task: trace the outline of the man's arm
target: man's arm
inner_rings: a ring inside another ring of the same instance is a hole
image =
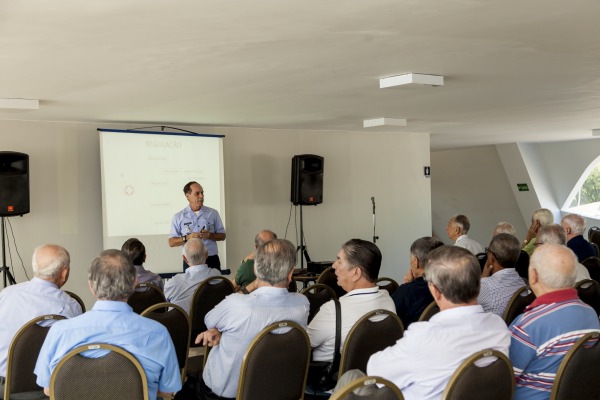
[[[335,316],[335,306],[333,300],[331,300],[323,305],[319,311],[311,321],[307,328],[307,333],[311,343],[311,347],[318,347],[335,336],[335,329],[336,325]]]

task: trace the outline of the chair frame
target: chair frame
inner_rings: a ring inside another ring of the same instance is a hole
[[[155,290],[162,294],[162,301],[158,303],[154,303],[157,304],[167,302],[166,298],[163,291],[157,286],[149,282],[142,282],[144,283],[140,283],[135,286],[135,290],[137,293],[137,289],[142,288],[149,288],[146,290]],[[127,304],[131,306],[132,308],[134,307],[130,305],[128,300]],[[145,310],[141,310],[139,314],[143,311]]]
[[[40,322],[50,320],[54,320],[56,321],[66,319],[66,317],[59,315],[53,314],[49,314],[34,318],[21,327],[17,332],[11,341],[8,351],[7,362],[6,374],[4,388],[4,399],[10,399],[10,391],[11,387],[12,371],[11,367],[15,357],[14,353],[13,348],[23,335],[28,330],[34,325],[36,325]],[[43,343],[39,343],[40,349]],[[33,375],[33,370],[31,372]]]
[[[488,357],[495,357],[503,361],[503,364],[507,367],[509,375],[513,378],[514,374],[512,364],[507,356],[498,350],[490,349],[485,349],[472,355],[463,361],[451,377],[442,394],[441,400],[446,400],[465,373],[467,367],[473,364],[480,359]],[[512,399],[514,395],[514,382],[510,388],[511,394],[510,399]],[[486,368],[489,366],[481,367],[482,368]]]
[[[305,367],[302,388],[306,386],[311,351],[310,340],[304,328],[303,328],[298,324],[292,321],[281,321],[269,325],[256,335],[249,345],[243,357],[240,369],[240,371],[237,391],[236,394],[236,399],[242,399],[243,389],[243,384],[246,377],[246,372],[250,357],[255,349],[256,344],[260,342],[263,338],[269,334],[274,330],[282,328],[288,328],[296,329],[302,333],[305,338],[306,342],[307,361]],[[304,399],[304,389],[301,395],[300,400]]]
[[[216,276],[210,277],[200,283],[195,290],[192,299],[190,306],[190,314],[189,312],[191,331],[193,335],[195,331],[194,326],[194,322],[196,297],[198,296],[198,292],[207,285],[217,285],[209,282],[217,280],[228,283],[231,289],[231,294],[235,293],[235,289],[231,280],[221,275]],[[204,324],[204,318],[202,318],[200,323]],[[200,346],[192,346],[190,342],[190,346],[195,348]]]
[[[142,391],[144,400],[148,400],[149,399],[147,378],[144,370],[140,363],[131,353],[120,347],[108,344],[100,343],[93,343],[95,344],[90,344],[79,346],[68,352],[57,364],[52,373],[50,383],[50,396],[51,400],[55,399],[55,393],[54,395],[56,376],[60,370],[60,368],[72,358],[85,351],[103,349],[115,352],[123,356],[133,363],[140,375],[142,387]]]
[[[390,292],[388,286],[394,286],[396,291],[399,286],[400,286],[398,282],[395,280],[391,278],[387,277],[381,277],[376,280],[376,284],[379,288],[380,289],[387,290],[391,297],[394,291]],[[384,281],[388,281],[391,282],[386,285],[379,285],[380,282],[386,282]]]
[[[578,351],[582,350],[586,342],[593,339],[600,340],[600,331],[594,331],[586,334],[577,340],[571,348],[566,354],[563,359],[556,374],[550,397],[550,400],[556,400],[558,395],[558,391],[562,384],[561,379],[563,375],[567,369],[569,365],[569,361],[575,356]],[[595,345],[600,347],[600,342]]]
[[[436,313],[432,315],[427,318],[428,314],[432,312],[432,310],[436,307],[437,307],[439,311],[439,307],[435,301],[432,301],[423,311],[419,317],[418,322],[420,322],[429,321],[433,315],[438,314]]]
[[[534,296],[534,301],[535,299],[535,295],[529,286],[523,286],[514,293],[509,300],[505,309],[503,313],[502,317],[508,327],[513,321],[508,321],[509,313],[511,311],[511,307],[516,301],[519,297],[526,297],[531,295],[532,293]],[[526,296],[521,296],[522,293],[527,291],[528,292]]]
[[[62,290],[75,300],[81,306],[82,312],[83,313],[85,313],[86,312],[86,308],[84,303],[80,296],[79,296],[73,292],[66,290]]]
[[[188,364],[190,343],[191,339],[191,321],[190,317],[185,310],[181,307],[177,305],[172,303],[164,302],[152,306],[143,311],[140,315],[146,317],[150,314],[154,312],[155,310],[165,308],[170,309],[174,309],[184,315],[187,321],[188,328],[188,332],[186,344],[185,357],[184,365],[180,367],[182,382],[185,382],[187,368]],[[168,310],[165,314],[173,310]],[[155,321],[161,323],[161,321]]]
[[[398,400],[404,400],[403,394],[399,388],[392,382],[384,378],[377,376],[365,376],[356,379],[350,382],[343,386],[339,389],[334,392],[330,398],[330,400],[343,400],[355,390],[360,387],[375,384],[380,384],[392,390],[395,395],[396,395]],[[367,396],[355,395],[358,397],[362,397],[367,398]]]
[[[331,266],[327,268],[317,277],[316,284],[323,284],[330,287],[331,288],[336,292],[336,295],[338,298],[342,296],[338,295],[338,291],[333,287],[326,284],[322,282],[326,279],[326,277],[332,273],[335,275],[335,271],[333,267]],[[347,293],[343,288],[338,285],[337,286],[339,287],[340,293],[346,294]]]
[[[585,290],[586,288],[581,287],[587,284],[590,284],[590,286],[595,286],[599,288],[600,290],[600,283],[592,279],[585,279],[580,281],[575,284],[574,288],[579,292],[579,289]],[[593,309],[598,313],[599,313],[599,310]],[[589,306],[593,308],[592,305],[588,304]]]
[[[402,322],[395,312],[383,309],[377,309],[366,314],[357,321],[355,323],[350,330],[346,336],[341,352],[341,357],[338,378],[339,379],[343,373],[347,371],[344,367],[348,357],[347,353],[349,344],[355,333],[363,323],[374,317],[382,315],[386,315],[386,318],[391,318],[397,322],[401,329],[401,333],[399,339],[403,337],[404,333],[404,327]]]

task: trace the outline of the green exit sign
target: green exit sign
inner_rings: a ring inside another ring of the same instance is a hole
[[[521,192],[529,191],[528,184],[524,183],[518,183],[517,186],[518,190]]]

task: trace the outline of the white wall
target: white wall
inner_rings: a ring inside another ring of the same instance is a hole
[[[501,221],[507,221],[514,225],[517,230],[517,237],[525,236],[527,228],[524,223],[518,206],[512,193],[510,184],[495,146],[485,146],[476,148],[431,152],[433,233],[447,244],[452,243],[446,234],[447,221],[455,214],[464,214],[468,216],[471,223],[469,236],[478,241],[485,247],[490,242],[492,232],[496,224]]]
[[[314,207],[304,207],[304,229],[310,257],[316,261],[334,260],[341,244],[349,238],[356,237],[370,240],[372,236],[372,220],[371,195],[377,200],[377,232],[384,259],[381,275],[400,279],[407,269],[408,249],[414,238],[430,234],[431,220],[431,196],[430,181],[423,177],[423,166],[429,165],[429,135],[379,133],[286,131],[234,128],[194,128],[188,128],[201,133],[222,133],[226,135],[224,146],[227,224],[227,258],[232,269],[237,268],[237,262],[251,249],[255,233],[262,228],[274,229],[280,236],[284,235],[290,209],[290,187],[291,159],[295,154],[313,153],[325,157],[324,190],[324,204]],[[99,148],[97,128],[129,128],[125,125],[0,121],[0,136],[1,150],[20,151],[30,155],[31,214],[10,218],[18,248],[26,269],[31,277],[30,257],[35,246],[49,241],[63,245],[70,251],[72,259],[71,277],[65,288],[81,295],[89,307],[93,301],[86,284],[86,274],[91,261],[102,249],[102,228]],[[18,282],[26,279],[14,250],[11,265]],[[294,241],[293,216],[287,237]],[[182,208],[186,204],[182,195]],[[147,249],[151,259],[152,249]]]

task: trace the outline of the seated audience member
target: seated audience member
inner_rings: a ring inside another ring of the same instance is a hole
[[[34,250],[32,261],[34,276],[32,280],[4,288],[0,293],[0,394],[3,393],[4,378],[6,374],[8,351],[9,346],[14,336],[21,327],[34,318],[49,314],[57,314],[69,318],[74,317],[82,313],[80,305],[71,297],[60,289],[67,281],[70,269],[70,256],[67,250],[58,245],[47,244],[38,247]]]
[[[121,250],[131,258],[136,270],[137,278],[137,284],[144,283],[150,283],[158,287],[162,292],[164,289],[162,278],[157,274],[145,269],[143,265],[146,259],[146,252],[145,247],[141,241],[136,238],[131,238],[123,243]]]
[[[595,250],[591,243],[586,240],[583,236],[585,229],[585,220],[582,216],[575,214],[569,214],[562,218],[561,224],[566,232],[567,247],[573,251],[577,257],[579,262],[580,263],[587,258],[596,256]]]
[[[253,251],[246,256],[243,260],[242,263],[238,269],[234,279],[232,279],[236,291],[245,289],[245,288],[256,280],[256,276],[254,273],[254,259],[255,251]],[[269,230],[262,230],[255,236],[254,243],[255,250],[262,245],[270,240],[277,239],[277,235],[273,232]]]
[[[467,234],[470,228],[470,223],[468,218],[464,215],[456,215],[449,220],[447,227],[447,235],[454,242],[454,246],[460,247],[469,250],[472,254],[476,255],[484,252],[484,247],[476,241],[470,238]]]
[[[507,222],[499,222],[494,229],[492,237],[496,236],[497,234],[504,233],[510,234],[514,236],[516,236],[516,230],[513,225]]]
[[[573,252],[565,246],[554,244],[543,244],[536,249],[531,259],[529,275],[530,285],[537,298],[510,326],[511,334],[510,358],[513,364],[515,379],[515,387],[514,400],[536,400],[549,399],[557,370],[564,356],[575,342],[588,331],[600,329],[598,316],[594,310],[579,299],[573,286],[575,282],[577,260]]]
[[[443,243],[437,239],[432,237],[424,237],[414,241],[410,248],[410,268],[404,279],[404,283],[392,294],[392,300],[394,301],[397,315],[401,318],[403,325],[405,329],[413,322],[417,321],[424,309],[434,300],[428,288],[428,284],[423,278],[425,265],[428,254],[433,250],[443,245]]]
[[[531,224],[528,230],[526,237],[523,242],[522,246],[522,250],[528,253],[530,257],[535,249],[537,239],[536,237],[540,227],[548,225],[554,223],[554,217],[552,213],[549,209],[541,208],[534,211],[531,220]]]
[[[549,243],[566,246],[566,231],[561,225],[555,224],[551,224],[540,227],[536,240],[536,246]],[[590,279],[589,272],[585,266],[577,262],[575,266],[576,272],[576,278],[575,283],[585,279]]]
[[[129,257],[119,250],[106,250],[93,260],[88,275],[89,287],[97,301],[91,310],[77,317],[56,322],[50,329],[40,352],[34,372],[37,376],[37,384],[44,388],[45,394],[49,393],[50,380],[52,372],[60,360],[70,351],[78,346],[95,343],[104,343],[119,346],[132,354],[141,364],[146,374],[150,399],[170,396],[181,389],[181,377],[174,346],[166,328],[157,322],[134,313],[132,309],[126,302],[128,297],[134,292],[136,283],[136,271]],[[82,353],[87,357],[95,358],[104,356],[108,351],[102,350],[95,350]]]
[[[391,381],[400,388],[406,400],[438,400],[452,375],[463,361],[476,352],[486,349],[495,349],[508,355],[510,340],[510,335],[505,323],[499,316],[484,311],[477,301],[480,285],[481,268],[477,260],[468,250],[454,246],[444,246],[432,251],[429,255],[425,270],[425,276],[430,290],[441,311],[426,322],[415,322],[405,331],[404,336],[394,345],[371,356],[368,362],[366,373],[373,376],[380,376]],[[357,370],[353,370],[343,376],[338,386],[357,375]]]
[[[380,251],[376,245],[370,242],[359,239],[351,239],[342,246],[333,265],[337,279],[337,283],[348,293],[339,299],[341,307],[341,349],[348,333],[356,321],[369,312],[378,309],[384,309],[395,312],[395,306],[393,301],[386,290],[380,290],[376,284],[381,264],[382,257]],[[333,299],[323,305],[310,323],[307,330],[313,350],[313,361],[332,361],[334,356],[336,321],[335,305]]]
[[[208,253],[203,241],[197,238],[192,238],[187,241],[183,249],[183,257],[185,261],[189,266],[184,273],[178,274],[166,282],[164,289],[166,300],[180,306],[189,314],[194,293],[197,287],[208,278],[221,275],[219,269],[210,268],[206,263]]]
[[[309,304],[305,296],[298,293],[291,293],[287,290],[296,261],[296,247],[287,240],[275,239],[264,244],[257,249],[254,264],[258,288],[248,295],[234,294],[227,297],[205,316],[205,324],[209,329],[198,336],[195,342],[214,346],[210,352],[200,381],[189,380],[180,398],[215,399],[233,399],[236,395],[242,359],[250,343],[260,331],[271,324],[285,320],[293,321],[305,328],[307,323]]]
[[[519,289],[524,286],[524,281],[515,270],[515,266],[521,252],[519,240],[511,234],[501,233],[494,236],[489,246],[487,254],[487,261],[482,272],[481,283],[481,287],[478,298],[478,302],[486,312],[491,312],[502,317],[509,301],[514,293]]]

